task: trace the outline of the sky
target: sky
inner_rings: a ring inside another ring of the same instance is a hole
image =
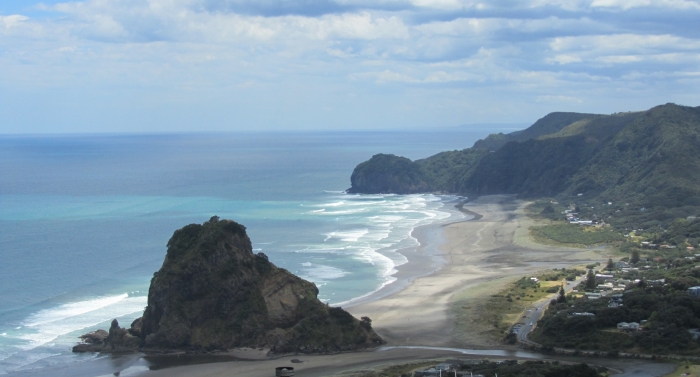
[[[262,130],[431,129],[473,124],[531,123],[552,111],[608,113],[646,109],[669,102],[690,106],[700,106],[700,0],[496,0],[485,2],[462,0],[112,0],[62,1],[0,0],[0,134],[52,133],[179,132]]]

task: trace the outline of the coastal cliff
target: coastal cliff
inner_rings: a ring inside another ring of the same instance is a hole
[[[553,197],[566,202],[574,198],[592,203],[606,203],[595,214],[618,228],[649,228],[660,224],[666,226],[676,218],[694,215],[700,210],[700,190],[696,184],[700,176],[700,157],[697,146],[700,135],[700,108],[666,104],[640,112],[630,112],[607,115],[564,113],[553,113],[544,117],[527,129],[509,134],[495,134],[476,142],[473,147],[458,151],[449,151],[416,161],[394,155],[377,155],[357,165],[351,177],[350,193],[447,193],[472,197],[496,194],[515,194],[523,198]],[[620,212],[633,208],[643,212],[643,216],[620,216]],[[622,202],[624,207],[612,207]]]
[[[238,347],[269,347],[271,353],[329,353],[374,347],[384,342],[372,329],[369,317],[359,321],[342,309],[327,306],[317,299],[318,291],[316,286],[271,263],[263,253],[254,254],[244,226],[230,220],[223,220],[213,217],[202,225],[190,224],[176,231],[168,243],[167,253],[162,267],[152,278],[148,296],[148,304],[142,317],[134,321],[129,329],[123,329],[114,321],[108,333],[102,330],[81,336],[84,343],[73,348],[77,352],[113,352],[139,349],[143,351],[162,351],[191,350],[200,351],[223,350]]]

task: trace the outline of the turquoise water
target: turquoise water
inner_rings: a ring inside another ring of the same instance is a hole
[[[74,355],[69,352],[78,335],[99,327],[106,327],[113,317],[125,325],[140,315],[145,306],[149,279],[162,263],[166,244],[173,231],[189,223],[200,223],[215,215],[236,220],[246,226],[256,252],[265,252],[271,261],[319,285],[319,299],[337,305],[368,294],[391,282],[394,269],[406,261],[400,250],[417,244],[410,234],[414,227],[460,216],[452,208],[455,197],[427,195],[345,195],[354,165],[381,151],[417,158],[426,157],[440,151],[465,147],[487,132],[448,131],[436,133],[388,133],[372,132],[211,135],[0,136],[0,356],[0,374],[59,367],[97,357],[93,355]]]

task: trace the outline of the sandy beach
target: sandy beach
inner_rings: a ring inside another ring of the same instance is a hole
[[[275,367],[290,364],[291,359],[301,359],[303,363],[293,364],[300,376],[324,376],[347,373],[388,364],[433,358],[502,356],[519,357],[540,357],[532,354],[517,354],[517,349],[505,347],[491,332],[487,325],[479,321],[479,313],[460,310],[498,291],[513,278],[552,268],[558,268],[606,260],[605,250],[565,248],[536,244],[529,239],[527,230],[532,221],[524,215],[525,202],[519,201],[510,196],[483,196],[465,205],[465,209],[479,215],[470,220],[416,229],[414,235],[422,245],[407,255],[410,262],[398,267],[397,282],[368,297],[345,306],[355,317],[370,316],[376,331],[386,340],[389,347],[404,347],[325,356],[290,355],[274,359],[261,359],[262,353],[258,350],[239,350],[237,356],[253,360],[242,360],[170,367],[158,370],[146,370],[146,364],[141,359],[121,375],[158,376],[272,376]],[[437,347],[454,349],[419,349],[405,346]],[[455,349],[471,349],[467,353]]]

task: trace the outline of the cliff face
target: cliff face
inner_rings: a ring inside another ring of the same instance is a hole
[[[371,347],[383,343],[380,337],[374,333],[368,320],[359,321],[340,308],[330,308],[317,299],[318,290],[315,285],[273,265],[264,254],[254,254],[244,227],[238,223],[214,217],[203,225],[191,224],[175,232],[169,242],[166,258],[160,270],[154,274],[149,291],[147,307],[142,318],[134,322],[128,333],[139,337],[141,350],[176,350],[180,349],[215,350],[237,347],[270,347],[272,352],[334,352]]]
[[[419,165],[407,158],[388,154],[376,154],[369,160],[358,165],[353,172],[351,177],[352,187],[346,191],[352,193],[384,193],[409,194],[429,191],[433,189],[427,184],[425,176]]]

